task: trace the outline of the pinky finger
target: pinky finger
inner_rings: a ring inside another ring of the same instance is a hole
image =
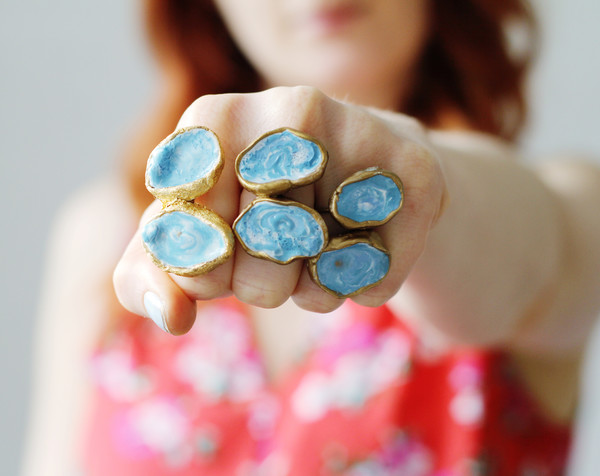
[[[344,303],[345,299],[336,297],[322,290],[310,277],[306,265],[302,272],[292,298],[295,304],[304,310],[321,313],[327,313],[336,309]]]

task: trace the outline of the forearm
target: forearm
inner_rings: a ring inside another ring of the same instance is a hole
[[[564,243],[559,278],[559,285],[553,295],[545,312],[533,318],[523,330],[518,343],[520,348],[545,348],[556,351],[567,352],[580,350],[587,341],[592,327],[600,315],[600,168],[592,163],[576,158],[564,158],[549,162],[539,169],[538,173],[540,177],[556,196],[561,215],[561,227],[563,231]]]
[[[448,208],[430,234],[426,250],[396,299],[407,312],[421,316],[454,343],[479,345],[526,346],[533,352],[551,352],[580,348],[591,319],[579,313],[577,323],[564,307],[573,297],[570,282],[563,276],[572,257],[565,254],[569,246],[577,242],[579,230],[573,232],[574,211],[568,200],[538,173],[514,160],[516,155],[510,148],[463,133],[433,133],[430,138],[443,163],[450,197]],[[583,234],[589,240],[598,231],[588,230]]]

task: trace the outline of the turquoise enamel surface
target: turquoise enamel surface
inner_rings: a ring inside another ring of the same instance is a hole
[[[219,162],[220,154],[220,147],[216,135],[211,131],[201,128],[196,128],[178,134],[168,141],[157,146],[153,151],[148,159],[147,174],[149,184],[155,188],[162,188],[178,186],[204,178],[214,170]]]
[[[402,202],[402,194],[396,183],[391,178],[384,175],[376,175],[344,186],[336,202],[336,206],[338,214],[359,223],[370,221],[383,221],[398,210]]]
[[[238,173],[242,179],[252,183],[263,184],[279,180],[289,180],[293,182],[302,180],[306,177],[317,172],[327,159],[316,143],[298,136],[287,130],[266,136],[259,141],[241,157],[238,166]]]
[[[159,216],[146,224],[142,231],[142,239],[151,253],[160,261],[168,266],[185,268],[198,266],[203,263],[207,263],[219,258],[227,252],[227,242],[223,233],[215,226],[187,213],[179,211],[173,211]]]
[[[288,262],[296,258],[316,256],[325,246],[326,236],[320,224],[311,213],[298,206],[290,205],[284,205],[270,201],[260,201],[255,203],[234,223],[234,229],[238,237],[248,249],[258,254],[262,254],[271,259],[283,263]]]
[[[382,251],[366,243],[358,243],[341,249],[323,252],[318,259],[316,267],[318,279],[323,286],[342,296],[347,296],[365,287],[378,282],[388,273],[390,263],[388,255]]]

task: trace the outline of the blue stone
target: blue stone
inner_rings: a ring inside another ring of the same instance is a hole
[[[323,286],[342,296],[348,296],[383,279],[389,270],[390,262],[387,254],[367,243],[357,243],[344,248],[323,252],[317,260],[316,268],[318,280]]]
[[[242,243],[252,254],[263,255],[280,263],[287,263],[294,259],[315,256],[324,248],[327,239],[325,227],[312,213],[296,205],[286,205],[272,201],[267,200],[263,201],[256,201],[234,222],[234,230]]]
[[[268,135],[261,139],[248,150],[243,153],[238,160],[237,169],[240,178],[248,182],[256,184],[265,184],[280,180],[288,180],[292,182],[300,182],[324,169],[327,157],[320,148],[317,143],[299,136],[287,130]]]
[[[390,177],[379,174],[362,180],[344,185],[337,198],[336,205],[337,213],[358,223],[373,221],[384,221],[393,214],[400,208],[402,201],[402,194],[396,183]]]
[[[148,183],[155,188],[173,187],[193,182],[204,178],[211,174],[217,167],[221,159],[221,150],[217,137],[213,132],[203,128],[195,128],[177,134],[170,140],[165,141],[155,148],[148,159],[147,172]]]
[[[184,268],[191,268],[221,258],[228,251],[228,243],[225,235],[218,227],[182,211],[173,211],[161,215],[147,223],[142,230],[142,239],[149,250],[159,261],[168,266]]]

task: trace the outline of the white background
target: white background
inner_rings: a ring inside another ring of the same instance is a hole
[[[0,475],[17,475],[29,397],[32,333],[46,238],[54,215],[68,194],[94,177],[110,170],[128,129],[153,92],[154,72],[146,51],[139,24],[138,3],[119,0],[84,2],[73,0],[31,1],[1,0],[0,5],[0,175],[2,206],[0,249]],[[598,115],[600,108],[600,70],[598,21],[600,17],[600,3],[593,0],[537,0],[544,37],[543,50],[531,85],[532,121],[523,146],[532,158],[568,151],[578,151],[600,159],[600,139]],[[600,419],[584,405],[586,424],[582,431],[589,435],[578,448],[578,461],[586,462],[589,473],[577,465],[576,476],[595,475],[600,463],[600,454],[593,443],[600,440]],[[600,374],[600,365],[594,364],[588,372],[588,394],[600,403],[600,386],[595,383],[594,374]]]

